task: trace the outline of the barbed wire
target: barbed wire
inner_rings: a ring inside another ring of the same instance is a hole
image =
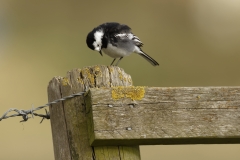
[[[44,119],[50,119],[50,115],[49,111],[48,111],[45,109],[46,114],[44,115],[45,114],[40,114],[34,113],[35,111],[40,110],[51,105],[52,104],[59,103],[57,102],[68,100],[66,99],[70,99],[77,96],[80,96],[85,95],[83,94],[87,92],[80,92],[75,94],[74,94],[58,99],[41,106],[40,106],[36,108],[35,109],[33,105],[32,104],[32,108],[28,110],[19,109],[13,108],[11,108],[3,114],[3,115],[0,119],[0,121],[4,119],[11,118],[11,117],[22,116],[23,120],[19,121],[21,122],[25,122],[30,118],[34,118],[34,116],[42,117],[42,120],[40,122],[41,124]],[[7,114],[11,112],[14,111],[18,113],[14,114],[7,116]],[[28,114],[31,114],[32,116],[33,117],[28,117]]]

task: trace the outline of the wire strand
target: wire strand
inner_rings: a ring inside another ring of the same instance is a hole
[[[15,108],[11,108],[3,114],[1,118],[0,117],[0,121],[4,119],[5,119],[18,116],[22,116],[23,120],[19,121],[21,122],[25,122],[30,118],[32,117],[28,117],[28,114],[31,114],[33,119],[34,117],[35,116],[42,117],[41,124],[44,119],[50,119],[50,115],[49,111],[48,111],[45,109],[46,114],[45,115],[41,114],[34,113],[35,111],[40,110],[53,104],[55,104],[59,102],[64,101],[68,99],[74,98],[75,97],[85,95],[83,94],[87,92],[80,92],[75,94],[74,94],[58,99],[41,106],[39,106],[36,108],[33,107],[33,104],[31,109],[27,110],[20,109],[20,110]],[[14,114],[7,116],[8,112],[9,113],[13,111],[18,113],[16,114]]]

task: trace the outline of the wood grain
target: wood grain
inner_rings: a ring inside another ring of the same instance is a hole
[[[113,88],[107,88],[91,89],[86,99],[88,101],[87,109],[93,120],[92,123],[92,129],[90,135],[90,141],[93,146],[97,146],[101,144],[108,145],[118,144],[119,145],[142,145],[165,144],[217,144],[240,143],[240,87],[167,87],[163,88],[159,87],[145,87],[144,97],[140,100],[134,100],[125,97],[117,100],[113,98]]]

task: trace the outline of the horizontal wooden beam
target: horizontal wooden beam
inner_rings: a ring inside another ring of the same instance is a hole
[[[240,143],[240,87],[116,87],[112,88],[91,88],[86,97],[88,121],[88,131],[91,146],[108,145],[146,145],[169,144],[231,144]]]

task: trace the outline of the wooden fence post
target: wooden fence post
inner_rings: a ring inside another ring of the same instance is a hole
[[[140,155],[139,146],[105,146],[91,147],[89,141],[87,120],[86,105],[83,96],[79,96],[50,106],[52,133],[55,159],[58,160],[102,160],[109,159],[118,160],[122,160],[126,159],[131,160],[140,160]],[[132,84],[131,76],[125,73],[121,68],[114,66],[93,66],[80,69],[75,69],[68,72],[66,77],[54,77],[50,82],[48,88],[48,96],[49,102],[75,93],[88,90],[90,88],[94,88],[118,86],[131,86]]]

